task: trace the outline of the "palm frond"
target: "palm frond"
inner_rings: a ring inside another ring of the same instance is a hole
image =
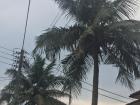
[[[66,92],[72,96],[69,97],[76,97],[80,94],[82,86],[82,85],[81,81],[76,81],[74,80],[70,77],[66,76],[67,80],[66,78],[63,84],[62,90],[65,92]]]
[[[83,23],[88,24],[96,20],[97,19],[97,15],[101,14],[100,17],[102,18],[107,16],[111,18],[114,17],[114,19],[116,18],[117,20],[130,19],[134,14],[136,9],[140,3],[140,1],[138,0],[116,0],[112,1],[108,0],[90,0],[78,0],[72,1],[74,0],[55,0],[56,2],[63,11],[68,12],[69,15],[74,16],[77,20],[78,21]],[[102,11],[106,10],[105,11],[105,12]]]
[[[7,69],[5,73],[7,75],[13,78],[15,78],[18,74],[17,70],[13,69]]]
[[[52,73],[52,70],[53,68],[56,64],[56,60],[55,59],[48,65],[47,66],[45,69],[44,73],[48,75]]]
[[[48,29],[47,32],[46,32],[38,37],[37,36],[36,44],[36,48],[34,49],[34,53],[37,52],[38,52],[42,51],[46,53],[46,56],[47,58],[52,60],[56,55],[60,53],[61,49],[66,49],[70,51],[71,51],[75,48],[78,38],[79,40],[80,35],[83,31],[83,27],[81,27],[77,25],[75,25],[75,26],[67,28],[56,28]]]
[[[125,27],[123,28],[126,28],[134,30],[138,30],[140,26],[140,21],[134,20],[123,20],[125,21],[116,22],[108,26],[109,28],[109,30],[117,29]]]
[[[76,12],[76,4],[77,6],[76,2],[78,1],[69,0],[65,1],[67,0],[54,0],[55,2],[59,4],[59,6],[62,10],[66,12],[70,12],[71,14],[75,14]]]
[[[48,83],[48,88],[52,88],[53,90],[53,88],[56,89],[61,86],[63,85],[63,81],[66,79],[62,76],[52,76],[54,75],[48,77],[47,85]]]
[[[114,8],[118,11],[118,15],[124,19],[125,18],[129,19],[134,15],[136,8],[136,6],[137,8],[140,2],[139,0],[115,0],[113,4],[114,4]]]
[[[116,40],[115,41],[108,50],[107,59],[106,58],[105,63],[113,64],[117,66],[120,70],[120,74],[119,72],[117,80],[119,80],[131,89],[134,89],[132,88],[133,83],[129,83],[131,82],[136,78],[140,78],[140,72],[138,64],[139,64],[140,60],[139,61],[140,57],[140,53],[139,55],[140,48],[136,46],[133,42],[126,40],[127,39],[122,37],[118,37],[114,39]],[[120,36],[118,33],[116,34]],[[128,73],[128,78],[127,76]],[[133,76],[133,80],[132,78]]]
[[[43,105],[47,104],[48,105],[47,101],[45,101],[45,98],[50,96],[51,95],[53,97],[63,97],[69,95],[64,92],[59,90],[58,91],[58,87],[62,86],[64,79],[64,77],[58,76],[56,76],[52,73],[53,67],[55,64],[55,60],[51,63],[45,68],[45,59],[43,59],[40,55],[36,55],[35,58],[35,60],[32,66],[29,70],[30,71],[25,73],[27,74],[24,74],[24,72],[20,72],[20,73],[16,70],[12,69],[8,69],[6,73],[11,76],[12,76],[12,80],[5,86],[0,97],[0,104],[7,101],[8,105],[23,105],[21,104],[32,105],[42,103],[43,103]],[[61,103],[63,102],[59,102],[60,105],[65,105]],[[55,104],[51,104],[49,105],[53,105]]]
[[[51,89],[52,90],[40,90],[41,92],[41,94],[48,96],[57,98],[64,97],[69,97],[70,95],[64,92],[59,90],[55,90]]]
[[[35,83],[39,81],[41,76],[43,75],[44,71],[45,59],[43,59],[40,55],[36,55],[34,63],[30,69],[28,75],[28,76],[31,80],[34,84]]]
[[[10,102],[11,98],[13,94],[7,93],[3,91],[1,94],[0,99],[0,105],[4,104],[3,103],[3,102],[7,101],[5,102]]]
[[[121,43],[124,44],[127,48],[126,44],[127,46],[127,44],[132,47],[135,52],[135,54],[137,53],[138,55],[138,53],[140,49],[139,50],[140,35],[140,30],[139,32],[140,27],[140,23],[139,21],[131,20],[126,20],[124,21],[123,21],[115,23],[114,24],[109,26],[109,30],[105,31],[108,33],[105,37],[109,37],[112,38],[112,41],[117,40],[115,41],[116,43],[118,39],[119,40],[122,42],[123,42],[125,43]]]
[[[75,54],[71,54],[65,58],[62,62],[64,66],[63,70],[66,77],[66,79],[64,83],[64,87],[63,88],[64,90],[69,92],[70,88],[72,90],[72,94],[73,92],[75,96],[80,93],[81,88],[82,86],[81,81],[85,79],[86,79],[86,75],[89,70],[89,69],[91,66],[91,61],[90,61],[88,56],[82,54],[78,55],[80,54],[77,55]]]
[[[117,83],[118,81],[122,83],[122,85],[126,85],[125,86],[130,88],[130,89],[134,90],[134,86],[133,82],[135,79],[134,75],[126,70],[127,69],[123,68],[123,66],[120,66],[120,68],[116,81]]]

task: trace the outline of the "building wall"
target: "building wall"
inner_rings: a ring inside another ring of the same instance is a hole
[[[131,103],[127,104],[128,105],[140,105],[140,100],[136,100],[138,101],[135,101]]]

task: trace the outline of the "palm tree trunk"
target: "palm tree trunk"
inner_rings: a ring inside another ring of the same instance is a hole
[[[71,105],[72,98],[71,95],[71,88],[70,86],[70,90],[69,95],[70,93],[69,100],[69,105]]]
[[[44,100],[44,98],[40,95],[36,95],[36,99],[35,100],[37,105],[45,105]]]
[[[96,54],[98,53],[94,54],[94,70],[93,74],[94,72],[93,76],[94,74],[93,79],[93,84],[92,97],[92,105],[98,105],[98,91],[99,77],[99,65],[98,58],[98,54]]]

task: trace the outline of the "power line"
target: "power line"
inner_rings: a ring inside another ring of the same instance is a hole
[[[64,12],[62,12],[59,16],[59,10],[56,15],[52,21],[50,25],[50,27],[54,27],[61,18],[63,16]]]
[[[99,95],[112,99],[123,103],[127,103],[127,102],[114,98],[111,97],[103,94],[99,93]],[[3,78],[5,80],[12,80],[10,78],[6,77],[0,77],[1,78]],[[82,89],[86,90],[90,92],[92,92],[92,91],[83,87]],[[0,62],[1,62],[5,64],[11,65],[11,64],[1,61]],[[1,79],[0,81],[2,81]]]
[[[112,94],[123,98],[127,99],[131,100],[129,99],[133,100],[133,99],[120,95],[111,91],[106,90],[106,89],[101,88],[97,88],[101,90]],[[87,82],[83,81],[81,81],[81,82],[86,84],[90,86],[94,86],[93,85]],[[64,73],[61,71],[60,71],[60,72]]]
[[[13,80],[11,78],[5,77],[0,77],[0,80]]]
[[[127,103],[127,102],[114,98],[111,97],[100,93],[98,94],[108,98],[115,100],[120,102]],[[0,78],[4,78],[4,80],[8,79],[6,80],[12,80],[7,78],[9,77],[0,77]],[[6,64],[11,65],[11,64],[1,61],[0,62]],[[84,88],[82,89],[92,92],[91,90]],[[123,97],[121,95],[118,96]],[[106,91],[107,90],[103,89],[104,90]],[[111,92],[109,91],[108,91],[106,92]],[[114,94],[113,91],[112,94]],[[122,98],[127,98],[125,97],[124,97]],[[117,93],[116,95],[118,95]],[[0,81],[1,81],[1,80],[0,79]]]
[[[107,89],[99,88],[98,89],[106,92],[112,94],[126,99],[132,100],[134,99],[130,98],[124,96],[111,91],[105,90]],[[81,82],[86,84],[90,86],[94,86],[93,85],[87,82],[83,81],[81,81]],[[64,73],[62,71],[59,72]],[[56,68],[55,67],[55,69],[56,69]]]
[[[129,103],[122,100],[111,97],[103,94],[99,93],[99,95],[103,96],[116,101],[123,103]],[[92,92],[92,91],[88,89],[83,87],[82,89],[83,89],[87,91]]]
[[[13,50],[7,48],[2,46],[0,46],[0,48],[4,49],[8,51],[13,52]]]
[[[13,50],[14,53],[13,54],[10,54],[0,50],[0,51],[3,54],[12,56],[15,57],[12,59],[8,57],[3,56],[3,55],[2,56],[0,55],[0,58],[4,58],[4,59],[7,59],[15,62],[13,63],[12,66],[17,68],[18,66],[17,66],[17,63],[19,63],[20,57],[19,55],[21,52],[18,51],[15,51]],[[26,64],[27,64],[27,62],[31,61],[29,59],[33,59],[29,57],[26,59],[26,56],[23,56],[23,58],[26,62],[23,63],[25,64],[24,67],[25,67],[25,65],[27,66]],[[25,53],[28,53],[25,51]],[[17,54],[17,55],[14,55],[14,54]],[[1,63],[6,64],[2,62]],[[14,63],[16,63],[15,65]],[[30,55],[28,54],[28,55]],[[8,65],[10,65],[8,64]],[[29,63],[28,63],[29,64]],[[11,65],[11,64],[10,64]]]
[[[53,25],[59,15],[59,10],[51,23],[50,26],[51,27],[53,27]]]
[[[108,96],[104,94],[99,93],[99,95],[103,96],[110,99],[123,103],[128,103],[128,102],[115,98]],[[87,91],[92,92],[92,91],[88,89],[83,87],[82,89]],[[3,80],[12,80],[12,79],[4,77],[0,77],[1,78],[6,78]],[[0,80],[0,81],[4,81],[2,80]]]
[[[67,23],[66,23],[64,27],[65,27],[70,23],[71,19],[72,18],[70,18]]]
[[[121,95],[107,90],[102,88],[97,88],[101,90],[112,94],[123,98],[131,100],[129,99],[133,100],[132,99]],[[87,82],[83,81],[82,82],[90,86],[94,86],[93,85]]]
[[[2,56],[0,55],[1,58],[7,59],[13,61],[14,61],[14,60],[7,57]]]
[[[64,13],[63,11],[57,19],[52,26],[53,28],[57,23],[62,17]]]
[[[0,53],[5,54],[3,55],[8,55],[13,56],[13,54],[8,53],[0,50]]]
[[[6,62],[0,61],[0,63],[7,64],[7,65],[11,65],[12,67],[12,64]]]
[[[132,99],[118,94],[114,92],[106,90],[107,89],[99,88],[101,90],[109,93],[126,99],[131,99],[132,101]],[[13,61],[14,61],[14,60],[7,57],[1,56],[0,57],[6,59]],[[90,86],[94,86],[93,85],[87,82],[83,81],[82,82]],[[2,48],[6,49],[10,51],[12,51],[12,50],[5,47],[0,46],[0,48]],[[11,65],[13,65],[2,61],[0,61],[0,63]],[[1,52],[6,54],[9,55],[14,56],[12,54],[6,53],[2,51],[0,51]],[[59,64],[58,68],[60,66]]]
[[[8,79],[10,77],[1,77],[0,75],[0,78],[5,79],[5,78]]]

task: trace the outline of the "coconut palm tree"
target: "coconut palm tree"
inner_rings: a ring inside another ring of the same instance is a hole
[[[45,52],[46,56],[49,60],[53,60],[55,58],[60,54],[61,50],[66,50],[71,53],[61,62],[64,64],[64,71],[65,75],[71,78],[75,81],[81,81],[86,78],[86,74],[89,70],[89,67],[92,67],[92,62],[94,65],[93,87],[92,98],[92,105],[98,105],[98,94],[99,72],[99,66],[100,62],[104,62],[106,64],[112,64],[118,68],[119,72],[118,71],[117,81],[120,81],[122,84],[131,89],[133,89],[133,81],[140,76],[139,64],[140,62],[140,22],[131,18],[134,14],[138,4],[140,0],[55,0],[58,4],[61,9],[76,20],[76,23],[72,26],[65,28],[59,27],[61,28],[54,27],[49,29],[41,35],[36,39],[36,47],[33,52],[40,53]]]
[[[64,80],[64,78],[60,76],[55,76],[52,71],[54,64],[55,66],[55,61],[54,61],[46,67],[45,64],[45,59],[42,59],[40,56],[36,55],[34,63],[28,71],[23,71],[26,73],[21,73],[17,79],[17,71],[12,69],[7,70],[6,74],[8,74],[13,77],[12,78],[12,79],[8,85],[2,90],[0,100],[0,104],[2,105],[4,101],[8,103],[8,105],[22,105],[20,104],[29,105],[66,105],[66,104],[56,99],[58,98],[66,96],[69,97],[69,95],[68,94],[64,92],[59,90],[60,86],[62,86],[62,84]],[[20,82],[20,84],[17,83]]]

